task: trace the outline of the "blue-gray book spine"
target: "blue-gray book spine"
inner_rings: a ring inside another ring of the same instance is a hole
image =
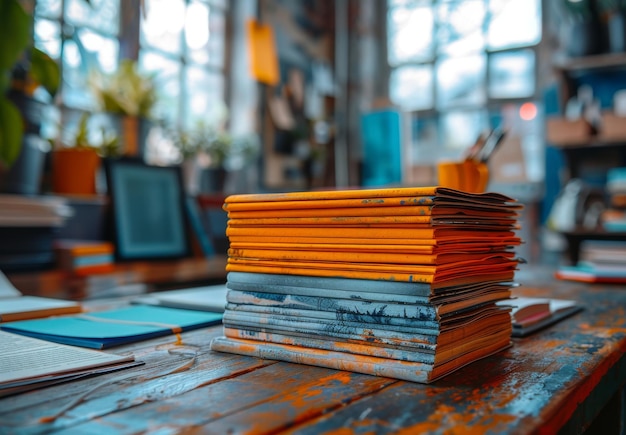
[[[283,295],[316,296],[321,297],[343,299],[382,302],[418,304],[426,304],[430,301],[429,297],[387,293],[380,293],[360,292],[309,287],[302,287],[275,285],[268,285],[234,282],[227,282],[226,286],[232,290],[247,292],[256,292]]]
[[[430,284],[393,281],[383,281],[359,279],[339,278],[315,277],[295,275],[286,275],[242,272],[229,272],[226,280],[230,283],[245,283],[259,286],[258,291],[263,291],[263,287],[269,286],[284,286],[313,288],[348,291],[362,293],[391,293],[427,297],[432,294],[432,288]]]
[[[318,319],[339,322],[352,322],[366,325],[371,327],[392,328],[421,328],[437,330],[441,326],[439,322],[432,320],[418,320],[406,318],[363,313],[347,312],[337,311],[339,312],[312,310],[304,310],[292,308],[272,307],[252,305],[244,305],[227,303],[226,309],[234,311],[269,315],[274,316],[282,316],[296,320],[303,318]]]
[[[433,380],[431,376],[433,366],[429,364],[404,362],[391,359],[361,356],[342,352],[325,351],[324,353],[309,353],[301,347],[283,345],[271,343],[260,343],[256,344],[250,340],[241,340],[224,337],[216,337],[211,343],[212,350],[296,363],[313,365],[335,369],[355,372],[378,376],[387,377],[422,383],[427,383]]]
[[[435,364],[435,354],[412,350],[370,345],[362,343],[360,345],[356,343],[338,339],[331,340],[309,336],[305,337],[294,335],[275,333],[263,332],[245,329],[229,329],[225,332],[228,337],[240,338],[265,342],[301,346],[310,348],[340,352],[347,352],[370,356],[430,364]]]
[[[394,317],[419,321],[434,321],[439,319],[436,307],[430,304],[395,304],[384,302],[378,302],[296,295],[289,295],[255,292],[244,292],[229,290],[227,300],[230,304],[253,305],[267,307],[282,308],[302,310],[329,311],[335,313],[340,317],[348,319],[353,318],[359,321],[371,318],[373,322],[382,317]]]
[[[263,327],[269,332],[295,332],[303,334],[342,338],[376,342],[386,339],[389,344],[395,343],[407,347],[417,347],[433,350],[440,332],[436,329],[403,327],[390,325],[373,324],[345,321],[339,321],[335,319],[320,319],[303,317],[297,318],[259,313],[243,312],[226,310],[223,319],[224,326],[231,327]]]

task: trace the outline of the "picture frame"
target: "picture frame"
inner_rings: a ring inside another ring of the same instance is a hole
[[[185,208],[185,194],[182,179],[181,168],[177,166],[151,166],[140,160],[128,159],[111,159],[105,163],[106,180],[111,203],[111,226],[116,258],[118,260],[176,259],[191,256],[191,250]]]

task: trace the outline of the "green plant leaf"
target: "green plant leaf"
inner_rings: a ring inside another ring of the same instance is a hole
[[[0,97],[0,160],[9,166],[16,160],[19,154],[21,147],[23,132],[24,128],[22,118],[19,111],[14,104],[4,97]]]
[[[31,20],[30,16],[26,13],[17,0],[2,0],[0,3],[0,70],[10,70],[20,57],[28,45],[30,36],[30,30]]]
[[[34,47],[33,46],[31,54],[31,74],[34,80],[45,88],[52,97],[54,97],[59,87],[61,80],[61,74],[59,66],[51,57],[42,51]]]

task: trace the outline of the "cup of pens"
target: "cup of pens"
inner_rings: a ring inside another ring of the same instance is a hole
[[[438,185],[441,186],[472,193],[482,193],[486,190],[489,180],[489,174],[488,161],[490,157],[501,142],[505,134],[503,130],[499,128],[493,130],[485,137],[481,136],[471,148],[466,152],[462,161],[442,162],[437,164]]]

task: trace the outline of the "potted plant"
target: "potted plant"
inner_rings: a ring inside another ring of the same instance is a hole
[[[123,154],[130,156],[142,156],[144,150],[146,133],[149,121],[152,117],[152,112],[157,99],[157,93],[154,75],[139,73],[136,62],[125,58],[120,64],[118,70],[111,74],[94,73],[90,78],[90,84],[101,110],[117,117],[117,124],[119,135],[124,149]]]
[[[101,157],[109,157],[117,153],[118,138],[114,135],[109,134],[105,129],[101,129],[100,143],[96,143],[89,125],[91,114],[85,111],[81,116],[71,144],[63,147],[56,147],[52,153],[52,184],[54,192],[62,194],[71,194],[92,195],[97,193],[96,182],[98,171],[100,167]]]
[[[33,98],[34,91],[40,87],[46,90],[50,97],[54,97],[60,83],[60,70],[56,62],[47,55],[33,46],[31,37],[32,23],[32,16],[26,12],[18,0],[3,0],[0,4],[0,168],[6,171],[5,190],[16,193],[36,193],[43,164],[42,140],[39,136],[42,109],[46,102]]]
[[[191,129],[175,128],[166,129],[174,147],[178,152],[188,193],[195,194],[200,188],[200,178],[205,173],[209,191],[222,192],[226,180],[227,172],[242,169],[258,156],[260,149],[260,145],[255,135],[246,136],[242,135],[234,136],[227,132],[222,128],[214,127],[207,122],[199,121]]]

